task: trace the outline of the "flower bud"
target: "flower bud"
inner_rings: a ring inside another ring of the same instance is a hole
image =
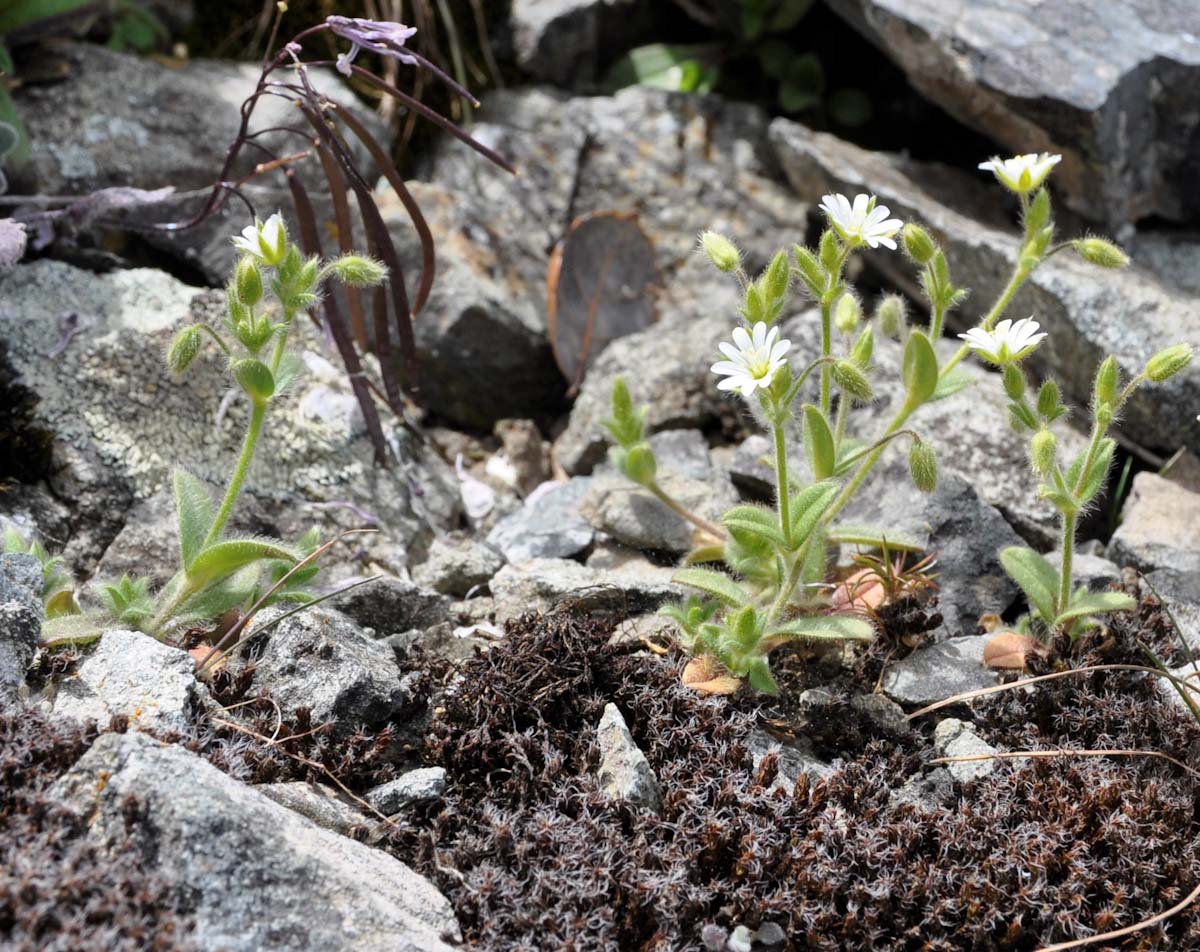
[[[1087,262],[1105,268],[1117,269],[1126,267],[1130,260],[1127,254],[1115,244],[1105,239],[1095,237],[1073,240],[1072,245],[1075,251]]]
[[[643,442],[636,445],[626,451],[623,462],[622,471],[627,478],[640,485],[648,485],[654,480],[656,473],[656,456],[648,443]]]
[[[896,294],[888,294],[881,299],[876,309],[875,316],[879,323],[881,333],[892,338],[898,338],[906,325],[905,303],[903,298]]]
[[[781,304],[787,294],[791,277],[791,272],[787,256],[785,251],[780,251],[774,257],[759,279],[764,297],[769,304],[776,305]]]
[[[332,261],[329,268],[343,284],[356,287],[369,287],[381,284],[387,276],[387,268],[377,261],[367,257],[355,255],[345,255]]]
[[[199,352],[203,344],[202,331],[198,326],[193,325],[181,329],[174,337],[168,351],[167,358],[167,364],[171,373],[178,375],[184,373]]]
[[[862,308],[856,296],[848,292],[839,297],[834,308],[834,323],[838,330],[846,334],[853,333],[861,320]]]
[[[1037,404],[1038,413],[1047,420],[1055,419],[1059,415],[1060,401],[1060,391],[1057,383],[1052,380],[1046,380],[1038,391]]]
[[[818,256],[821,263],[827,271],[832,272],[841,255],[840,247],[836,233],[830,228],[823,233],[819,241]]]
[[[1026,389],[1026,380],[1024,374],[1016,364],[1010,363],[1004,366],[1003,377],[1003,383],[1006,394],[1014,401],[1020,401],[1024,396]]]
[[[920,226],[913,223],[904,224],[901,234],[905,250],[909,257],[918,264],[927,264],[932,258],[937,249],[936,243],[928,232]]]
[[[832,377],[839,388],[848,395],[860,401],[870,401],[873,397],[873,392],[869,380],[861,368],[853,360],[841,359],[832,365]]]
[[[817,297],[823,292],[826,278],[825,270],[815,254],[804,246],[797,245],[792,249],[797,268],[804,283],[813,297]]]
[[[1094,411],[1094,418],[1101,428],[1105,429],[1110,426],[1114,415],[1112,405],[1107,403],[1102,403],[1097,405]]]
[[[234,284],[237,299],[243,304],[251,308],[258,304],[263,296],[263,283],[259,264],[253,256],[242,256],[235,265]]]
[[[270,370],[266,365],[255,359],[242,359],[234,363],[230,369],[239,386],[256,402],[261,402],[270,399],[274,392],[274,380]]]
[[[914,485],[921,491],[926,493],[933,492],[937,483],[937,465],[936,454],[930,444],[917,440],[912,444],[909,454],[909,466]]]
[[[873,353],[874,334],[871,326],[865,326],[851,349],[850,358],[857,366],[864,370],[869,367]]]
[[[1053,472],[1057,461],[1057,443],[1054,434],[1048,429],[1042,428],[1035,433],[1031,441],[1030,454],[1030,459],[1033,470],[1040,476],[1048,479]]]
[[[1145,372],[1147,377],[1154,382],[1163,382],[1176,375],[1188,365],[1192,359],[1193,353],[1191,346],[1187,344],[1177,344],[1159,351],[1147,363]]]
[[[702,250],[717,269],[724,273],[733,273],[741,267],[741,255],[739,250],[731,240],[716,232],[708,230],[701,233],[699,237],[699,243]]]
[[[1099,404],[1113,404],[1116,399],[1119,380],[1119,370],[1115,356],[1108,356],[1097,368],[1094,384],[1094,403]]]

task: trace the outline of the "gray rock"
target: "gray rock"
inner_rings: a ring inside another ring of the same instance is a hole
[[[288,617],[263,636],[265,643],[255,665],[255,688],[268,690],[287,716],[298,707],[310,710],[313,724],[331,723],[335,736],[346,736],[363,725],[378,726],[401,715],[413,699],[409,686],[403,682],[392,648],[367,636],[348,618],[337,611],[318,606]],[[270,622],[279,609],[269,609],[259,615],[261,625]]]
[[[397,779],[373,788],[364,794],[364,799],[375,809],[388,816],[396,814],[411,804],[438,798],[444,793],[446,785],[446,770],[440,767],[416,768],[405,773]]]
[[[580,511],[593,526],[619,543],[636,549],[683,554],[692,548],[696,527],[641,487],[620,476],[607,478],[596,477],[591,489],[580,505]],[[719,521],[721,514],[737,502],[736,494],[728,479],[711,479],[707,482],[673,474],[660,477],[659,483],[667,494],[691,512],[710,521]]]
[[[904,737],[910,734],[912,729],[903,709],[895,702],[880,694],[855,695],[851,700],[852,708],[865,716],[886,734],[897,737]]]
[[[1132,490],[1124,509],[1122,522],[1110,542],[1107,552],[1111,560],[1122,566],[1131,565],[1145,572],[1160,569],[1200,572],[1200,494],[1191,492],[1170,481],[1150,472],[1142,472],[1135,477]]]
[[[560,559],[532,559],[524,562],[506,565],[492,580],[491,587],[495,601],[496,622],[501,624],[528,611],[549,611],[560,606],[579,611],[617,611],[623,614],[654,610],[666,601],[682,597],[684,590],[670,581],[673,570],[656,567],[645,561],[615,570],[597,570],[572,561]]]
[[[532,420],[516,419],[504,419],[496,422],[493,433],[501,442],[504,457],[516,476],[516,489],[526,497],[551,477],[549,444],[543,438],[540,430]]]
[[[371,628],[379,639],[398,632],[430,627],[445,622],[449,616],[449,600],[445,595],[409,580],[393,577],[385,577],[337,596],[329,604],[362,628]]]
[[[1196,84],[1200,77],[1200,12],[1190,3],[1164,3],[1153,0],[1117,0],[1099,5],[1077,0],[1031,6],[1021,0],[997,0],[984,4],[963,0],[917,3],[902,0],[833,0],[832,6],[889,55],[921,92],[962,121],[1018,153],[1045,150],[1064,154],[1054,182],[1081,212],[1106,216],[1110,226],[1154,214],[1176,219],[1193,218],[1200,207],[1187,183],[1200,121]]]
[[[51,797],[84,823],[88,840],[101,850],[137,852],[151,874],[189,908],[195,920],[197,944],[204,948],[243,951],[352,948],[393,952],[448,952],[461,937],[449,902],[427,881],[392,856],[324,829],[255,790],[236,781],[192,753],[139,734],[106,734],[56,783]],[[137,804],[138,820],[131,824],[129,809]]]
[[[1193,571],[1170,568],[1161,568],[1146,574],[1144,580],[1161,599],[1179,628],[1179,633],[1195,653],[1200,657],[1200,575]]]
[[[910,804],[925,812],[932,812],[949,803],[955,795],[954,778],[944,766],[939,766],[915,775],[894,791],[893,798],[896,802]]]
[[[59,682],[53,697],[53,710],[56,715],[96,721],[103,730],[113,716],[127,717],[131,729],[186,732],[192,724],[192,708],[207,701],[208,691],[195,677],[195,663],[187,652],[163,644],[141,632],[114,630],[104,632],[93,651],[79,664],[76,674]]]
[[[610,415],[612,384],[618,376],[626,378],[634,404],[648,407],[646,421],[649,431],[682,427],[699,427],[716,419],[727,402],[716,389],[717,378],[709,371],[718,343],[729,336],[732,326],[728,317],[715,313],[689,323],[686,331],[680,326],[656,326],[614,341],[602,352],[588,372],[571,413],[568,427],[554,444],[557,461],[570,473],[590,472],[604,457],[611,442],[600,423]]]
[[[946,718],[937,724],[934,734],[934,745],[941,757],[981,756],[994,754],[998,751],[975,734],[970,724],[955,718]],[[959,782],[981,779],[993,773],[996,767],[995,759],[949,763],[946,768],[952,777]]]
[[[517,64],[537,79],[559,86],[591,84],[600,79],[600,70],[606,59],[615,58],[614,53],[637,45],[648,32],[652,5],[644,0],[525,0],[513,5],[510,24]]]
[[[964,636],[919,648],[903,659],[890,665],[885,671],[882,683],[883,691],[897,703],[912,706],[924,706],[957,694],[991,686],[996,683],[995,673],[983,666],[983,652],[987,641],[986,637]]]
[[[500,551],[510,563],[536,558],[568,558],[584,551],[591,545],[595,532],[579,512],[580,503],[591,487],[591,479],[577,478],[536,493],[527,499],[520,509],[500,520],[488,535],[487,542]]]
[[[611,703],[606,705],[596,733],[601,759],[598,771],[598,778],[602,791],[611,798],[626,801],[652,812],[659,812],[662,807],[662,794],[657,780],[644,754],[637,746],[618,707]]]
[[[655,453],[659,476],[681,476],[702,481],[713,479],[714,469],[707,441],[702,433],[695,429],[660,430],[652,434],[648,441]]]
[[[771,127],[771,140],[789,180],[800,196],[816,196],[828,191],[873,191],[896,217],[916,221],[930,229],[944,247],[954,279],[972,289],[958,316],[960,323],[973,324],[990,308],[1011,275],[1018,239],[1011,228],[989,224],[989,211],[1010,208],[1012,199],[1001,189],[944,166],[870,152],[780,118]],[[1058,255],[1040,267],[1014,299],[1008,314],[1014,318],[1035,314],[1049,336],[1029,359],[1033,370],[1054,375],[1069,396],[1081,406],[1089,402],[1095,368],[1102,358],[1114,353],[1128,378],[1140,374],[1148,357],[1165,346],[1184,341],[1200,349],[1200,329],[1191,298],[1164,287],[1136,267],[1118,272],[1090,266],[1069,254]],[[1123,411],[1123,431],[1134,443],[1173,448],[1181,443],[1200,449],[1200,365],[1194,364],[1168,383],[1138,388]],[[891,281],[916,293],[915,272],[902,255],[877,251],[865,259]],[[975,219],[960,209],[981,209]]]
[[[807,738],[800,737],[793,743],[784,744],[764,731],[756,729],[750,735],[749,744],[754,767],[756,771],[766,754],[775,753],[778,758],[778,772],[772,784],[772,789],[779,789],[789,796],[793,794],[796,781],[803,773],[813,781],[827,778],[835,769],[816,757]]]
[[[73,530],[63,553],[75,570],[87,573],[125,523],[130,507],[169,487],[171,467],[182,464],[219,493],[239,450],[250,408],[236,398],[218,421],[217,410],[230,386],[224,355],[214,346],[202,352],[182,380],[171,380],[162,356],[176,328],[197,318],[221,321],[217,294],[201,295],[163,272],[139,269],[97,274],[45,259],[0,273],[0,322],[5,328],[4,374],[17,381],[13,399],[29,400],[30,416],[23,424],[28,445],[47,448],[44,455],[28,454],[28,480],[46,479],[51,492],[68,504]],[[321,390],[350,394],[345,375],[320,355],[325,345],[309,321],[297,321],[292,335],[305,357],[305,370],[291,391],[272,401],[269,423],[247,491],[278,509],[300,512],[327,534],[374,521],[380,532],[353,544],[386,566],[417,537],[432,535],[431,525],[448,527],[458,518],[457,487],[446,465],[387,419],[384,428],[394,439],[401,462],[389,468],[375,466],[370,440],[338,418],[327,419],[307,412],[309,396]],[[72,313],[76,333],[64,337]]]
[[[504,557],[495,548],[467,537],[447,536],[435,538],[424,561],[413,569],[414,580],[420,585],[443,594],[462,597],[475,588],[485,585],[505,563]]]
[[[1072,574],[1076,585],[1082,584],[1095,591],[1106,589],[1110,583],[1120,579],[1121,572],[1118,566],[1107,558],[1086,552],[1076,551],[1072,559]],[[1046,559],[1061,570],[1062,553],[1060,549],[1046,555]]]
[[[357,827],[367,827],[373,822],[357,809],[342,799],[328,788],[317,784],[296,781],[257,785],[252,788],[278,804],[303,816],[322,828],[347,837]]]
[[[775,487],[774,450],[771,440],[762,434],[756,433],[745,438],[737,447],[732,455],[727,468],[734,485],[749,497],[762,500],[770,500],[774,498]]]
[[[1017,599],[1019,591],[1000,565],[999,554],[1004,547],[1023,543],[997,510],[983,501],[963,478],[943,472],[934,493],[921,493],[912,484],[904,457],[880,465],[846,509],[843,522],[890,527],[919,542],[927,552],[937,553],[938,610],[942,613],[948,635],[972,635],[983,613],[1002,613]]]
[[[31,555],[0,553],[0,699],[12,695],[23,685],[40,638],[43,609],[41,594],[43,582],[43,571],[37,559]]]

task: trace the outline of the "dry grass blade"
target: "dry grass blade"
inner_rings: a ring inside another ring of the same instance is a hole
[[[1164,921],[1181,912],[1200,898],[1200,884],[1177,904],[1164,911],[1130,926],[1080,939],[1042,947],[1037,952],[1061,952],[1068,949],[1079,948],[1136,934],[1144,929]]]
[[[329,186],[335,218],[339,248],[344,255],[354,251],[354,236],[345,181],[336,162],[327,148],[322,145],[316,149]],[[369,347],[362,302],[362,291],[358,286],[345,286],[346,301],[351,327],[358,345],[365,350]]]
[[[1164,678],[1200,695],[1200,687],[1167,673],[1148,666],[1125,664],[1103,664],[1082,667],[1029,678],[955,695],[920,709],[908,715],[907,719],[912,720],[943,708],[993,694],[1015,689],[1041,682],[1055,680],[1074,675],[1102,671],[1124,671],[1146,673]]]

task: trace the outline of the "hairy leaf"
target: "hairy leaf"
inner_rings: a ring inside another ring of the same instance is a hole
[[[939,380],[938,361],[932,345],[923,332],[915,330],[910,333],[905,349],[903,359],[902,377],[907,389],[909,401],[916,404],[922,403],[932,398],[937,389]]]
[[[784,546],[786,543],[776,515],[771,511],[761,507],[750,505],[740,505],[726,512],[722,518],[722,523],[732,531],[739,531],[758,536],[780,546]]]
[[[212,499],[206,486],[200,480],[185,469],[177,468],[174,472],[172,478],[179,533],[179,542],[182,564],[185,570],[189,570],[200,551],[215,518],[215,511]]]
[[[824,480],[833,475],[836,467],[836,455],[833,434],[828,422],[819,408],[806,403],[803,407],[803,433],[804,443],[815,480]]]
[[[1090,615],[1133,610],[1138,606],[1136,600],[1127,594],[1116,592],[1092,592],[1082,591],[1072,597],[1070,606],[1053,621],[1056,626],[1065,622]]]
[[[829,541],[840,544],[866,546],[883,549],[885,542],[888,550],[916,552],[924,550],[924,545],[914,538],[900,531],[892,530],[886,531],[877,527],[848,524],[840,524],[830,528],[828,535]]]
[[[791,502],[792,539],[794,545],[801,545],[806,539],[831,505],[839,490],[839,484],[832,480],[825,480],[807,487],[792,497]]]
[[[867,619],[842,615],[828,615],[794,619],[772,627],[767,633],[767,637],[786,636],[790,638],[820,640],[848,640],[867,641],[872,640],[875,634],[875,628]]]
[[[1025,594],[1031,604],[1048,624],[1055,618],[1057,604],[1058,572],[1051,563],[1031,548],[1013,545],[1002,550],[1000,556],[1004,569]]]
[[[749,594],[732,579],[720,572],[697,568],[686,568],[676,572],[672,579],[673,581],[702,591],[732,606],[743,606],[750,600]]]
[[[282,560],[294,563],[302,557],[290,547],[275,541],[251,538],[228,540],[215,543],[205,549],[195,558],[191,567],[186,570],[189,585],[197,589],[206,586],[217,579],[231,574],[244,566],[260,560]]]

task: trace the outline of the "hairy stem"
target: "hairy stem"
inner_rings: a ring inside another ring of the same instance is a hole
[[[231,515],[252,462],[256,447],[261,434],[267,406],[266,401],[254,400],[249,424],[243,442],[242,450],[216,517],[203,544],[204,548],[217,540]]]
[[[979,326],[987,331],[991,330],[1007,309],[1016,293],[1032,273],[1038,265],[1024,266],[1019,262],[1006,286]],[[948,372],[964,359],[970,351],[970,347],[964,344],[942,368],[940,376],[943,380]]]
[[[1062,552],[1061,575],[1057,609],[1059,613],[1065,611],[1070,604],[1073,554],[1078,513],[1063,513],[1062,520]],[[1053,619],[1049,619],[1046,624],[1053,625]]]
[[[828,524],[849,502],[865,480],[886,449],[891,437],[900,429],[917,407],[912,401],[906,401],[884,433],[877,442],[876,448],[866,457],[850,481],[841,491],[823,517],[821,522]]]
[[[720,527],[687,509],[666,493],[656,481],[652,481],[644,486],[647,490],[672,511],[695,526],[719,539],[727,537],[725,531]]]
[[[785,435],[783,423],[775,422],[773,426],[775,449],[778,507],[782,533],[788,550],[792,545],[792,533],[789,508],[790,502],[789,497],[790,487],[788,476]]]

